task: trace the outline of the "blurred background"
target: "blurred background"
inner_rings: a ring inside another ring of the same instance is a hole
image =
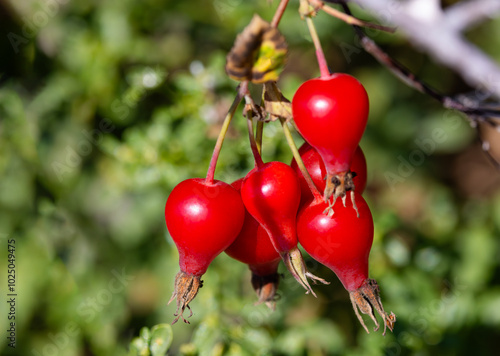
[[[166,304],[171,295],[179,257],[165,226],[163,212],[168,193],[182,180],[205,175],[218,131],[238,85],[224,73],[225,56],[236,36],[256,13],[269,22],[278,2],[230,0],[201,1],[133,0],[86,1],[82,0],[0,0],[0,226],[1,355],[128,355],[130,344],[143,327],[172,322],[175,306]],[[361,48],[349,25],[320,13],[315,21],[332,70],[353,74],[365,85],[371,100],[370,120],[361,144],[368,161],[368,187],[364,195],[373,211],[376,229],[370,260],[370,276],[378,281],[385,309],[398,315],[395,330],[384,337],[380,331],[367,334],[358,323],[345,290],[332,272],[307,258],[310,270],[333,283],[314,287],[318,298],[307,295],[287,273],[280,286],[281,299],[273,313],[264,305],[256,305],[247,267],[221,254],[203,277],[204,286],[192,304],[191,326],[180,322],[173,326],[173,340],[168,355],[494,355],[500,332],[500,175],[481,150],[475,131],[461,114],[443,109],[438,103],[401,83]],[[291,1],[279,27],[289,44],[288,64],[278,85],[289,100],[302,82],[320,74],[306,26],[297,13],[298,1]],[[471,91],[457,75],[416,50],[401,35],[370,31],[370,37],[438,91],[453,94]],[[253,165],[243,118],[239,110],[223,147],[214,178],[230,182],[245,175]],[[7,347],[7,241],[11,238],[16,240],[17,295],[16,304],[17,349]],[[466,36],[500,63],[500,28],[500,18],[475,26]],[[263,159],[290,162],[291,156],[278,122],[264,128]],[[499,141],[499,133],[487,133],[491,144]],[[359,16],[370,20],[370,15],[353,8]],[[257,98],[261,89],[253,86]],[[442,1],[445,7],[455,1]]]

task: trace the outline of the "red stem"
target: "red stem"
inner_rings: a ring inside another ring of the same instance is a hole
[[[278,27],[278,25],[283,15],[288,4],[289,0],[281,0],[281,1],[274,15],[270,25],[272,26],[270,27]]]
[[[256,143],[259,153],[263,152],[262,151],[262,146],[263,130],[264,122],[260,120],[256,122],[258,123],[257,124],[255,138]]]
[[[264,164],[258,149],[257,144],[254,137],[253,124],[252,109],[251,109],[247,111],[247,124],[249,136],[250,144],[253,156],[254,156],[255,163],[257,168],[260,169],[263,165]]]
[[[321,78],[325,78],[325,79],[331,76],[331,74],[328,68],[328,65],[325,58],[323,50],[320,48],[321,49],[316,49],[316,54],[319,67],[320,68]]]
[[[321,78],[327,78],[331,75],[327,64],[323,50],[312,19],[310,17],[306,17],[306,20],[310,34],[314,44],[316,51],[316,55],[321,75]]]

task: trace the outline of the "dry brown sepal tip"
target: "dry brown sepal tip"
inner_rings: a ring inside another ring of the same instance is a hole
[[[304,289],[306,289],[306,294],[311,293],[314,297],[318,297],[317,296],[312,289],[307,279],[310,278],[314,284],[321,283],[327,285],[331,283],[317,276],[316,276],[307,270],[301,252],[296,246],[295,248],[283,254],[282,258],[288,270]]]
[[[373,279],[367,279],[357,290],[349,292],[352,305],[356,315],[361,324],[367,333],[370,333],[362,318],[359,311],[364,314],[369,315],[372,320],[375,324],[374,331],[378,330],[380,326],[375,315],[375,309],[384,321],[384,330],[383,335],[385,335],[387,327],[392,333],[396,319],[394,312],[386,313],[381,302],[379,288],[377,282]]]
[[[189,304],[196,296],[199,290],[203,285],[203,281],[201,280],[201,276],[197,276],[188,274],[181,271],[176,274],[175,280],[175,286],[174,291],[168,303],[169,305],[175,298],[177,307],[176,311],[174,314],[175,318],[171,324],[175,324],[181,317],[185,323],[190,324],[190,322],[184,318],[183,314],[186,308],[191,312],[188,318],[192,316],[193,312],[189,306]]]
[[[281,118],[288,122],[293,119],[291,104],[289,100],[285,97],[279,89],[274,81],[264,83],[263,94],[264,109],[269,115],[270,121],[274,121]]]
[[[254,289],[258,297],[258,301],[254,305],[265,303],[268,308],[274,311],[276,306],[276,301],[281,297],[277,294],[277,290],[279,285],[280,275],[276,273],[265,276],[261,276],[254,273],[252,273],[252,277],[251,282]]]
[[[344,207],[346,206],[346,200],[347,192],[350,192],[350,197],[352,205],[356,212],[359,218],[359,212],[356,205],[354,192],[355,188],[353,180],[356,174],[350,171],[346,171],[335,175],[328,173],[326,177],[326,183],[324,193],[324,201],[330,205],[325,209],[324,214],[326,214],[330,217],[332,217],[334,213],[333,207],[335,204],[337,199],[341,196]]]

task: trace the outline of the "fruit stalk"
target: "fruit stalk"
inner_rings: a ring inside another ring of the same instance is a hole
[[[212,184],[214,179],[214,175],[219,155],[232,118],[233,118],[238,106],[242,100],[244,91],[247,90],[248,82],[241,83],[237,94],[225,118],[218,137],[209,165],[206,178],[206,184]]]
[[[272,26],[270,27],[277,27],[285,11],[288,4],[289,0],[281,0],[279,5],[274,15],[270,25]]]
[[[307,169],[304,164],[304,163],[296,146],[289,128],[287,124],[284,119],[280,119],[287,142],[291,150],[297,164],[315,200],[321,200],[322,196],[315,185]]]
[[[264,122],[260,120],[257,122],[256,130],[255,139],[258,151],[259,151],[260,154],[262,151],[262,144],[263,132]]]
[[[312,19],[309,14],[305,19],[312,39],[315,47],[315,51],[321,75],[321,78],[329,78],[330,74],[323,50],[315,27]]]
[[[321,199],[321,195],[314,183],[302,160],[302,159],[294,141],[292,135],[285,119],[280,117],[280,122],[282,126],[284,133],[285,137],[295,159],[315,199]],[[272,101],[280,101],[280,95],[275,82],[269,82],[267,88]]]
[[[251,105],[251,100],[247,97],[249,96],[245,96],[246,104],[249,109],[244,111],[246,111],[247,121],[247,125],[249,137],[250,144],[253,156],[255,161],[256,167],[262,167],[263,163],[254,135],[253,128],[253,113]]]

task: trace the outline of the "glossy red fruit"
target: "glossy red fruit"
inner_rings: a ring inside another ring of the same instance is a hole
[[[279,254],[274,247],[267,232],[261,227],[259,222],[246,210],[244,224],[239,234],[235,240],[225,251],[229,256],[243,263],[254,266],[254,269],[259,272],[266,272],[266,266],[259,268],[260,265],[267,265],[271,263],[279,262],[281,258]],[[236,188],[241,185],[242,179],[234,183],[231,185]]]
[[[276,250],[280,253],[284,253],[297,246],[296,226],[296,216],[300,201],[300,185],[297,176],[291,167],[281,162],[269,162],[264,164],[261,168],[256,168],[249,172],[243,181],[241,189],[241,196],[244,204],[248,212],[261,224],[271,237],[272,242]]]
[[[267,233],[253,217],[247,213],[243,227],[241,232],[231,246],[228,247],[225,252],[232,258],[248,265],[252,273],[251,281],[254,289],[258,297],[258,303],[265,303],[271,309],[275,308],[276,293],[279,285],[280,278],[278,272],[278,268],[281,257],[274,248]]]
[[[294,120],[301,134],[307,142],[319,152],[323,159],[327,170],[339,172],[348,170],[355,150],[365,129],[368,117],[369,105],[367,93],[361,83],[352,76],[345,74],[334,74],[325,79],[319,78],[309,80],[302,84],[293,97],[292,106]]]
[[[323,192],[325,188],[326,169],[321,157],[315,149],[309,144],[306,141],[299,149],[299,153],[315,185],[320,192]],[[367,168],[366,159],[360,146],[358,146],[354,154],[350,169],[355,174],[353,181],[356,191],[361,194],[364,192],[367,180]],[[294,158],[291,163],[291,165],[299,178],[301,189],[301,206],[309,202],[313,199],[312,193]]]
[[[359,314],[357,307],[363,313],[370,315],[378,327],[378,323],[374,315],[373,309],[377,310],[384,320],[384,334],[386,325],[391,331],[396,317],[392,313],[388,315],[384,310],[380,300],[378,287],[375,281],[368,278],[368,259],[373,240],[374,227],[371,212],[366,202],[359,193],[354,193],[359,213],[359,218],[349,201],[344,208],[341,201],[337,201],[333,217],[324,214],[327,203],[315,201],[309,205],[302,208],[298,215],[297,230],[300,243],[311,257],[331,269],[338,277],[350,295],[355,312],[364,328],[369,332]]]
[[[371,213],[368,206],[361,195],[355,193],[360,217],[358,218],[355,211],[347,208],[351,203],[347,201],[345,209],[340,200],[336,203],[334,216],[330,217],[323,213],[326,207],[326,203],[312,204],[301,210],[298,216],[297,230],[300,243],[309,254],[316,260],[334,271],[348,291],[356,290],[368,277],[368,259],[373,240],[374,225]]]
[[[348,74],[334,74],[329,77],[308,80],[299,87],[292,100],[292,110],[295,123],[300,133],[309,144],[316,149],[322,158],[326,168],[328,177],[325,193],[325,200],[334,194],[338,185],[342,185],[341,189],[336,196],[345,195],[346,190],[343,186],[344,177],[349,171],[354,154],[367,124],[369,108],[368,96],[364,88],[358,80]],[[333,180],[338,176],[339,180]]]
[[[215,180],[210,184],[203,179],[195,178],[183,181],[174,188],[168,198],[165,208],[165,217],[168,230],[179,251],[179,263],[181,272],[176,276],[175,289],[171,301],[177,296],[177,309],[175,322],[181,317],[184,310],[195,296],[201,284],[200,278],[206,271],[209,265],[215,257],[227,248],[235,239],[241,230],[244,221],[245,211],[240,195],[230,184]]]
[[[281,162],[268,162],[250,171],[244,179],[241,188],[241,197],[247,210],[260,224],[266,231],[270,237],[275,250],[278,251],[287,268],[307,291],[313,293],[306,277],[318,279],[307,271],[301,255],[297,247],[296,217],[300,201],[300,185],[297,177],[291,167]]]
[[[277,271],[281,257],[275,249],[271,242],[270,237],[260,224],[246,211],[245,214],[245,220],[241,231],[235,240],[225,251],[230,257],[248,265],[252,273],[252,284],[259,298],[259,303],[264,302],[272,309],[274,309],[277,289],[279,282],[279,275]],[[239,179],[231,184],[236,190],[240,190],[243,179]]]
[[[233,243],[225,251],[230,257],[248,265],[252,271],[261,276],[275,272],[281,258],[277,251],[274,248],[267,233],[253,217],[247,213],[243,227],[241,232]]]

